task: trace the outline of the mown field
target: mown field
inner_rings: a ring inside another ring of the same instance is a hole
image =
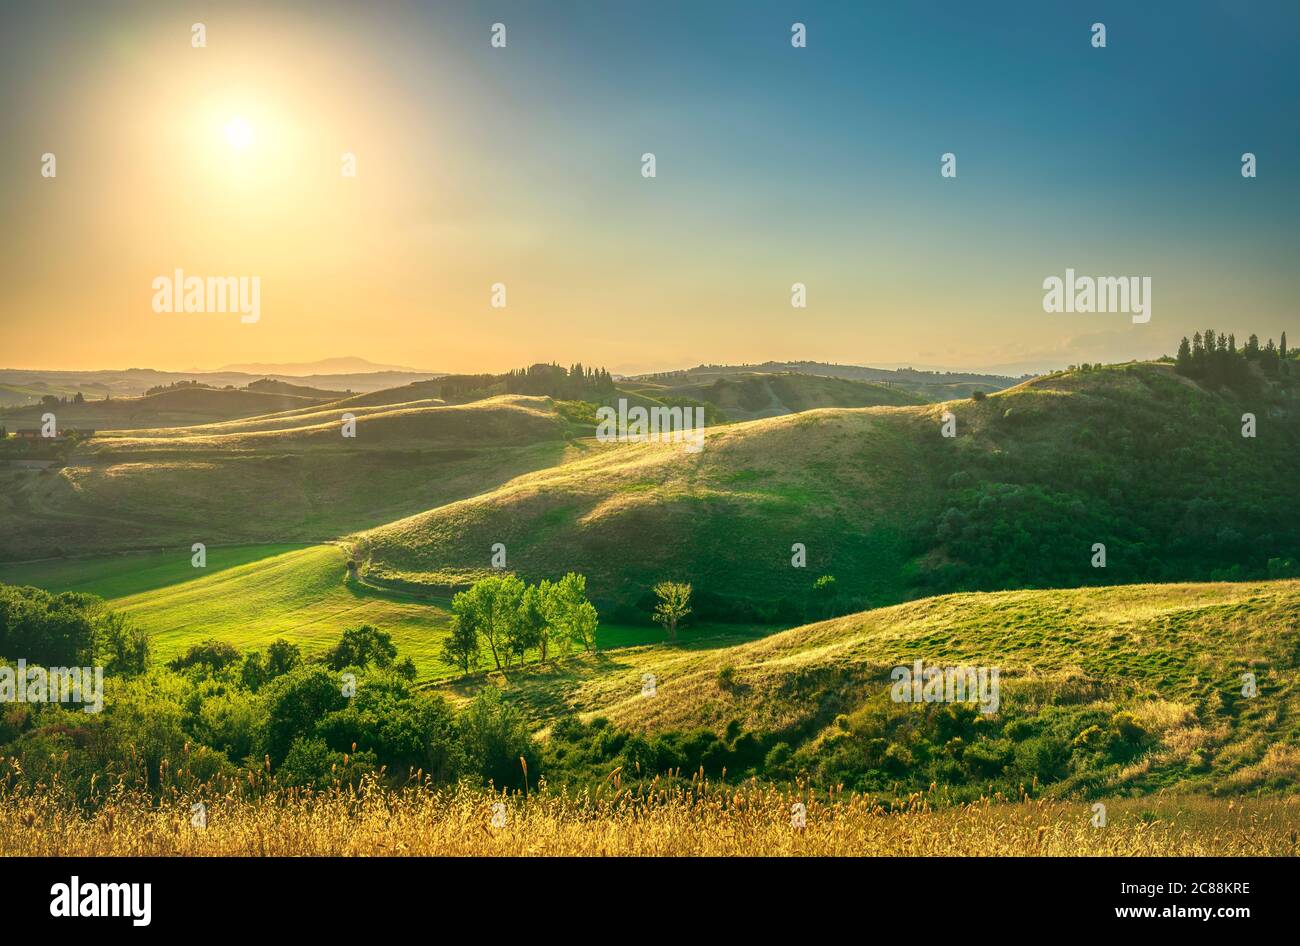
[[[1296,856],[1300,803],[1295,799],[1212,800],[1195,797],[1106,800],[1106,826],[1095,827],[1093,805],[1035,800],[992,800],[935,810],[919,797],[902,809],[887,810],[870,797],[855,795],[818,799],[799,792],[749,787],[724,790],[702,786],[635,797],[612,788],[604,798],[562,796],[547,792],[498,797],[478,790],[334,791],[318,795],[288,792],[254,797],[175,794],[160,804],[130,796],[109,799],[92,812],[62,803],[53,793],[0,790],[0,851],[17,856],[1016,856]],[[193,826],[190,804],[200,798],[207,807],[206,827]],[[794,804],[804,805],[804,828],[792,824]]]

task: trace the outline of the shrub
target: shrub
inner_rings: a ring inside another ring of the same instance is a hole
[[[527,723],[520,711],[504,701],[496,688],[485,688],[461,714],[458,725],[467,765],[497,788],[521,787],[523,783],[522,757],[535,763],[535,752]]]

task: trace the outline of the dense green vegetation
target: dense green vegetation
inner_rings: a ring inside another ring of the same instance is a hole
[[[149,659],[148,637],[121,615],[105,608],[103,601],[95,596],[70,592],[53,594],[37,588],[0,585],[0,665],[6,665],[6,658],[22,659],[34,665],[66,667],[101,666],[109,673],[140,673],[147,667]]]
[[[455,623],[451,595],[408,594],[399,589],[374,587],[348,578],[345,552],[337,546],[271,546],[209,547],[206,568],[194,568],[190,548],[0,566],[0,582],[34,585],[50,591],[75,591],[99,595],[151,637],[155,659],[166,663],[198,642],[215,637],[243,650],[259,648],[268,640],[283,638],[309,654],[321,654],[346,629],[366,623],[384,629],[405,656],[412,658],[420,683],[463,673],[468,668],[445,658],[446,643],[460,630],[472,629]],[[565,623],[552,642],[549,634],[528,645],[527,660],[541,657],[540,643],[563,654],[571,647],[583,651],[643,644],[661,639],[663,634],[646,621],[633,624],[597,621],[594,609],[582,608],[586,584],[578,577],[552,584],[562,600]],[[740,641],[771,632],[772,628],[696,626],[693,633]],[[486,643],[479,637],[476,666],[493,665]],[[536,631],[523,629],[519,633],[527,637]]]

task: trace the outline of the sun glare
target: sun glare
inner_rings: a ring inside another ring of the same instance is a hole
[[[238,151],[246,150],[252,141],[253,134],[251,126],[243,119],[236,117],[225,126],[225,133],[228,141],[233,148]]]

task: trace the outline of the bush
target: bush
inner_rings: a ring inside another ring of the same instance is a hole
[[[524,777],[520,759],[527,759],[535,772],[535,752],[528,726],[522,714],[503,700],[500,692],[493,687],[482,690],[459,719],[459,730],[468,767],[498,789],[522,787]]]
[[[208,673],[216,673],[240,661],[242,656],[234,646],[224,641],[209,639],[188,649],[184,654],[173,659],[167,665],[170,670],[177,671],[198,668]]]

